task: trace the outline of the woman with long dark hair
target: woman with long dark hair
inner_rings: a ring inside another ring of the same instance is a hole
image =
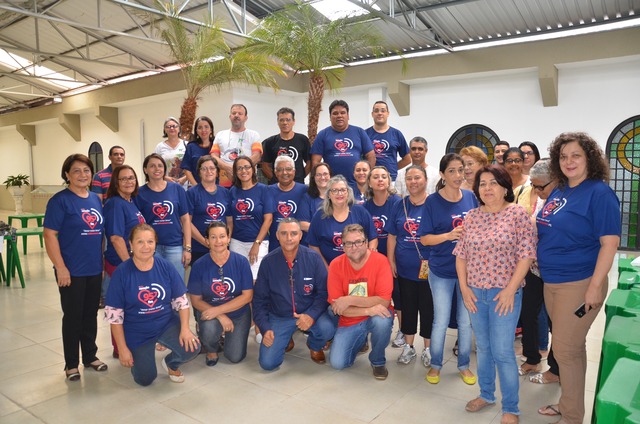
[[[214,128],[211,119],[206,116],[200,116],[195,120],[193,133],[195,138],[187,144],[185,153],[181,165],[181,167],[190,185],[195,186],[201,181],[197,166],[199,158],[208,154],[211,149],[214,138]]]

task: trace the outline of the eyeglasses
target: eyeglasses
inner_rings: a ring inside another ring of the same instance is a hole
[[[136,180],[136,178],[135,176],[131,176],[129,177],[124,177],[118,178],[118,181],[121,182],[132,182]]]
[[[276,167],[276,172],[291,172],[295,169],[292,167],[279,168],[281,167],[277,168]]]
[[[523,155],[526,156],[534,155],[534,152],[532,151],[523,151]]]
[[[334,188],[329,190],[329,192],[332,194],[343,194],[347,193],[348,190],[345,188]]]
[[[218,274],[219,272],[219,277],[221,282],[224,282],[224,272],[223,267],[219,267]]]
[[[164,127],[167,129],[176,129],[180,126],[176,125],[168,125]]]
[[[386,108],[375,108],[374,110],[373,108],[373,113],[384,113],[388,112]]]
[[[315,177],[325,178],[329,178],[330,176],[331,175],[327,172],[323,173],[317,173],[316,172]]]
[[[210,166],[212,167],[201,167],[200,170],[206,173],[209,172],[215,172],[217,170],[216,167]]]
[[[518,164],[522,162],[523,160],[519,158],[514,158],[516,159],[505,159],[505,163],[510,164]]]
[[[237,171],[244,171],[249,170],[253,167],[249,165],[244,165],[246,166],[239,166],[237,167]]]
[[[531,185],[534,190],[542,191],[553,181],[549,181],[549,182],[541,186],[533,184]]]
[[[342,244],[343,248],[349,249],[352,248],[359,248],[363,246],[366,242],[365,238],[361,240],[359,240],[351,242],[345,242]]]

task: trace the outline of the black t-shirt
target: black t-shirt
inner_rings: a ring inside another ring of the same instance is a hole
[[[270,137],[264,140],[262,144],[263,148],[263,152],[262,161],[270,164],[274,167],[275,159],[279,156],[285,154],[291,157],[294,161],[296,170],[295,175],[295,181],[304,184],[305,174],[305,163],[310,162],[310,145],[308,137],[302,134],[294,133],[293,139],[287,140],[283,140],[279,134]],[[277,182],[274,169],[274,175],[270,182],[272,184]]]

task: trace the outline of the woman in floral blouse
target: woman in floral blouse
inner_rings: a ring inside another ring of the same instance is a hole
[[[501,424],[519,423],[518,395],[519,379],[513,342],[513,336],[520,313],[525,275],[536,256],[536,246],[533,225],[525,209],[521,206],[511,203],[514,199],[511,178],[502,166],[493,165],[485,167],[479,171],[474,182],[474,191],[481,206],[468,212],[465,219],[463,233],[453,253],[456,257],[456,269],[465,306],[470,312],[472,327],[477,339],[478,380],[481,392],[479,396],[466,404],[466,411],[476,412],[495,403],[495,384],[497,368],[502,396],[502,414]]]

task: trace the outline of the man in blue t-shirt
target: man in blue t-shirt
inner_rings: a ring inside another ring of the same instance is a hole
[[[398,170],[408,165],[411,161],[407,142],[403,135],[399,130],[388,125],[389,111],[388,105],[385,101],[379,100],[374,103],[371,115],[374,121],[374,125],[366,130],[366,132],[373,144],[376,161],[376,166],[385,166],[389,172],[392,181],[396,181]],[[398,162],[398,155],[401,159]]]
[[[371,141],[363,129],[349,124],[349,105],[343,100],[335,100],[330,104],[329,109],[331,125],[319,132],[311,148],[312,167],[323,160],[331,167],[335,175],[341,174],[351,183],[355,183],[353,172],[354,165],[363,158],[367,160],[371,167],[375,166],[376,158]]]

